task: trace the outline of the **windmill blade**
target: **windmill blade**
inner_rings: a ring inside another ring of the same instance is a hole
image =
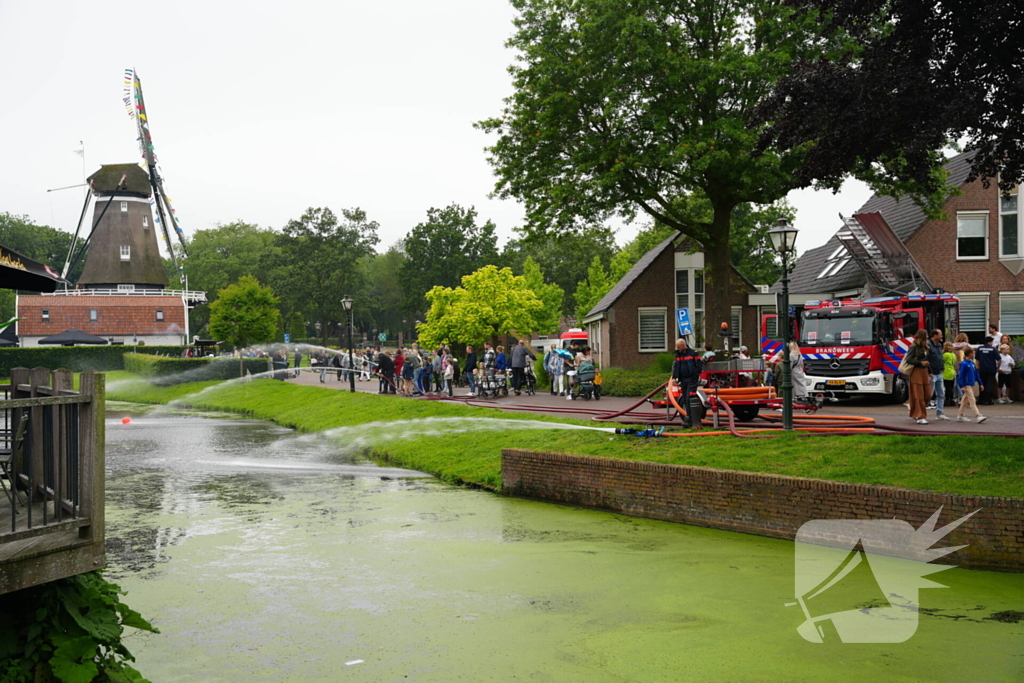
[[[77,226],[73,238],[71,242],[63,271],[61,275],[62,279],[66,279],[68,275],[73,256],[79,237],[80,233],[88,208],[91,195],[91,191],[87,189],[85,193],[85,199]]]
[[[144,101],[141,81],[136,71],[131,72],[136,119],[140,149],[148,170],[151,188],[158,216],[154,219],[160,223],[169,254],[175,269],[184,283],[183,266],[179,264],[179,260],[174,250],[169,225],[173,225],[186,256],[183,231],[178,226],[170,206],[168,205],[157,165],[148,116]]]

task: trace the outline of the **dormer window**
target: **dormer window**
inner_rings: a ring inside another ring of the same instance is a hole
[[[845,247],[841,245],[828,257],[822,270],[816,279],[820,279],[830,277],[836,275],[850,262],[851,258]]]
[[[42,309],[41,313],[42,315],[42,321],[45,322],[49,322],[50,320],[50,310],[48,309]]]
[[[159,322],[164,322],[164,310],[160,308],[159,308],[157,309],[156,310],[156,321]]]
[[[121,208],[121,212],[127,212],[128,210],[128,202],[123,200],[120,204]]]
[[[121,245],[120,249],[120,253],[121,261],[130,261],[130,245]]]
[[[90,322],[98,322],[98,309],[89,309],[89,318]]]

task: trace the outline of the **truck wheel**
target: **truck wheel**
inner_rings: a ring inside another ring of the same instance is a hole
[[[890,397],[890,401],[894,404],[901,404],[907,402],[909,395],[909,389],[907,379],[901,375],[894,377],[893,384],[893,390]]]
[[[742,422],[748,422],[756,419],[759,412],[759,406],[741,405],[743,406],[731,406],[736,420]]]

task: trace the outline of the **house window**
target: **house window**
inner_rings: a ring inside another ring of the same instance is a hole
[[[89,309],[89,318],[90,322],[98,322],[98,309]]]
[[[1021,248],[1021,223],[1019,219],[1018,202],[1018,188],[1014,188],[1009,196],[1000,196],[1000,257],[1018,257],[1023,256]]]
[[[128,210],[128,202],[123,200],[120,204],[121,210],[121,212],[127,212]]]
[[[703,344],[704,326],[703,320],[704,314],[704,278],[702,269],[677,269],[676,274],[676,307],[689,309],[691,324],[693,328],[696,344]]]
[[[661,307],[657,308],[638,308],[639,326],[639,351],[643,353],[664,352],[668,350],[667,341],[667,308]]]
[[[144,229],[148,229],[149,225],[148,216],[143,216],[142,219],[142,225]]]
[[[960,293],[958,297],[960,301],[960,332],[966,333],[971,343],[977,344],[982,342],[987,332],[988,318],[988,294],[977,294],[973,295]]]
[[[988,258],[988,212],[976,212],[972,213],[957,213],[957,259],[962,260],[984,260]]]
[[[50,320],[50,313],[49,309],[42,309],[41,313],[43,322],[49,322]]]
[[[130,261],[130,245],[120,245],[120,253],[121,261]]]
[[[999,323],[1001,332],[1012,337],[1024,335],[1024,292],[1000,293],[1000,310]]]
[[[135,284],[118,284],[116,289],[120,292],[135,292]]]
[[[731,344],[734,349],[741,345],[742,333],[742,306],[731,306],[730,327],[731,336],[730,338]]]
[[[156,321],[159,322],[164,322],[164,310],[159,308],[157,309],[156,310]]]

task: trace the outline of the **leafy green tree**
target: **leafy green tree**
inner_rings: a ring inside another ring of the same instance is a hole
[[[414,227],[404,239],[405,263],[401,266],[400,277],[405,294],[404,312],[409,316],[421,316],[425,307],[424,294],[435,286],[452,288],[458,285],[462,277],[488,264],[496,264],[498,259],[497,242],[494,224],[489,220],[479,226],[476,207],[464,208],[454,203],[442,209],[432,208],[427,211],[427,220]]]
[[[611,278],[596,256],[589,267],[586,280],[580,282],[577,287],[576,295],[577,306],[576,315],[580,324],[587,314],[614,285],[616,281]]]
[[[219,291],[216,300],[211,304],[210,331],[215,340],[222,341],[239,348],[274,340],[278,331],[280,313],[276,307],[279,301],[270,288],[261,285],[255,277],[246,275],[240,278],[238,282]]]
[[[398,332],[409,332],[413,321],[403,314],[404,291],[402,285],[401,275],[402,269],[407,260],[403,247],[403,242],[399,241],[382,253],[364,259],[365,285],[357,300],[357,312],[365,312],[364,322],[377,329],[387,332],[390,337],[397,336]]]
[[[502,251],[500,264],[521,273],[526,259],[532,257],[550,282],[562,288],[564,294],[562,315],[572,315],[575,310],[575,293],[577,284],[586,278],[589,265],[597,256],[606,267],[615,253],[614,231],[605,226],[591,226],[577,232],[544,234],[530,237],[523,231],[517,230],[520,238],[507,241]]]
[[[426,315],[426,321],[418,325],[419,342],[429,348],[443,343],[476,344],[512,331],[522,334],[531,333],[535,328],[535,316],[545,305],[528,287],[524,277],[514,275],[511,269],[488,265],[462,278],[462,286],[456,288],[434,287],[425,295],[431,305]]]
[[[559,329],[563,301],[565,297],[563,289],[556,284],[547,282],[544,273],[532,258],[528,257],[523,265],[523,276],[527,286],[543,304],[543,308],[536,312],[534,330],[541,334],[548,334]]]
[[[261,274],[261,262],[275,250],[276,232],[239,220],[228,224],[219,224],[214,228],[196,231],[189,244],[189,255],[184,264],[190,289],[205,291],[209,302],[216,300],[217,292],[247,275],[257,276]],[[205,326],[209,318],[209,305],[199,305],[190,312],[192,329],[199,330]],[[165,270],[171,268],[168,277],[172,283],[177,283],[178,277],[173,271],[170,259],[165,259]]]
[[[679,0],[512,0],[519,14],[509,46],[518,51],[518,62],[510,68],[515,89],[502,114],[477,125],[498,138],[488,152],[498,176],[496,194],[524,202],[531,234],[598,223],[614,212],[630,217],[640,211],[693,239],[706,252],[709,320],[728,319],[731,276],[729,265],[733,209],[743,203],[770,204],[800,185],[794,175],[806,150],[782,150],[770,145],[758,149],[759,129],[749,127],[749,113],[765,100],[796,60],[832,54],[838,47],[827,40],[812,40],[817,17],[812,13],[799,14],[776,0],[744,0],[701,2]],[[677,209],[674,198],[701,191],[713,208],[710,220],[700,220]],[[577,292],[577,309],[585,308]]]
[[[342,320],[344,315],[340,301],[346,295],[355,294],[363,285],[364,270],[359,266],[362,259],[373,254],[378,241],[378,222],[368,220],[366,213],[360,208],[342,209],[342,221],[329,208],[309,208],[299,219],[289,221],[275,240],[277,250],[270,252],[263,263],[268,281],[281,298],[287,322],[294,316],[310,316],[321,323],[321,336],[325,340],[332,321]]]

